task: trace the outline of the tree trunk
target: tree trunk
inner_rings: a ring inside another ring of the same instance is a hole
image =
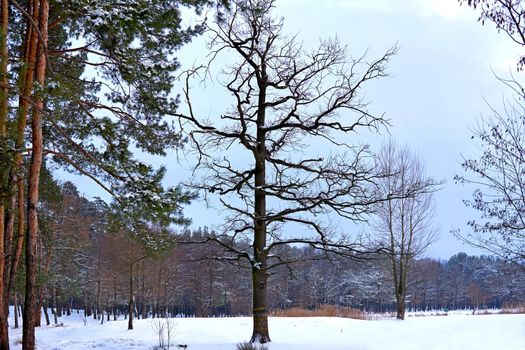
[[[404,320],[405,316],[406,306],[405,300],[404,302],[403,298],[400,298],[397,302],[397,308],[396,319],[400,320]]]
[[[26,29],[24,43],[23,61],[24,65],[20,75],[19,85],[23,87],[19,97],[17,119],[17,130],[15,146],[17,150],[14,157],[14,166],[10,173],[10,183],[11,189],[14,193],[17,187],[18,205],[18,219],[17,236],[15,253],[12,258],[9,280],[9,286],[13,285],[16,272],[23,248],[25,233],[25,207],[24,184],[22,150],[25,145],[25,131],[27,123],[27,119],[30,103],[31,92],[33,87],[34,71],[37,52],[37,44],[38,38],[37,31],[32,25],[38,22],[38,0],[28,1],[27,9],[27,13],[32,15],[32,21],[26,18]]]
[[[40,327],[41,325],[41,315],[43,303],[43,299],[42,292],[41,288],[37,287],[36,292],[37,297],[36,301],[37,303],[35,309],[35,327]]]
[[[54,324],[56,325],[58,324],[57,311],[56,292],[56,288],[54,287],[52,287],[52,311],[54,319]]]
[[[406,308],[406,297],[405,293],[404,286],[398,286],[398,288],[396,294],[396,300],[397,304],[396,313],[396,319],[400,320],[404,320],[405,316]]]
[[[267,281],[268,277],[265,271],[254,268],[252,271],[252,277],[253,283],[252,287],[253,291],[253,333],[250,342],[266,343],[270,341],[269,335],[267,301]]]
[[[147,307],[146,302],[143,301],[142,304],[141,311],[141,315],[142,319],[146,319],[148,317],[147,314]]]
[[[163,301],[162,305],[167,318],[168,313],[168,309],[167,294],[168,296],[167,290],[168,284],[166,283],[164,283],[163,290]]]
[[[134,306],[133,285],[133,264],[132,259],[130,263],[129,284],[129,301],[128,312],[129,316],[128,321],[128,330],[133,330],[133,314]]]
[[[12,261],[11,257],[12,255],[12,245],[14,233],[15,220],[16,202],[16,193],[11,193],[7,206],[5,214],[5,218],[4,225],[5,223],[4,238],[4,252],[5,260],[4,258],[3,278],[4,288],[3,292],[4,302],[7,308],[9,301],[11,288],[10,275],[11,275]]]
[[[8,107],[9,96],[8,95],[8,74],[7,70],[8,60],[7,44],[8,22],[8,12],[9,0],[2,0],[0,10],[0,77],[2,85],[0,89],[0,147],[3,153],[7,151],[6,147]],[[5,222],[5,204],[7,193],[3,191],[0,194],[0,350],[9,350],[9,345],[7,315],[8,308],[8,289],[6,288],[4,271],[5,265],[5,246],[4,242]],[[7,178],[7,167],[4,163],[0,172],[0,185],[3,189]]]
[[[146,277],[145,270],[145,263],[146,259],[142,259],[141,284],[141,303],[140,310],[139,314],[142,319],[146,319],[147,317],[146,293],[145,290],[145,281]]]
[[[267,301],[267,283],[268,277],[266,269],[267,265],[267,259],[266,244],[267,236],[266,213],[266,195],[263,188],[266,183],[266,153],[265,140],[266,142],[265,119],[266,87],[264,81],[259,81],[258,111],[257,116],[257,146],[254,152],[255,164],[254,182],[255,186],[254,195],[254,243],[253,247],[255,260],[252,263],[252,292],[253,332],[250,342],[266,343],[271,341],[269,335]],[[264,66],[263,67],[263,80],[265,79]]]
[[[47,305],[44,303],[43,302],[42,307],[44,314],[46,322],[46,325],[49,326],[50,324],[50,319],[49,317]]]
[[[21,258],[24,245],[25,229],[24,220],[25,222],[25,209],[24,202],[25,204],[24,191],[24,184],[22,180],[22,176],[18,177],[14,175],[14,182],[18,181],[17,185],[17,192],[18,200],[17,198],[18,214],[17,233],[17,237],[15,243],[15,247],[10,269],[9,281],[8,286],[9,290],[11,289],[14,283],[15,277],[19,262]]]
[[[14,328],[17,329],[19,328],[19,319],[18,302],[17,293],[14,293]]]
[[[116,281],[116,275],[114,275],[113,278],[113,318],[115,322],[117,319],[117,300]]]
[[[23,337],[22,350],[35,350],[35,313],[37,284],[36,277],[37,270],[36,251],[36,247],[38,239],[38,220],[39,184],[43,153],[42,150],[43,145],[42,130],[42,118],[43,102],[41,97],[37,93],[34,97],[34,101],[31,125],[32,127],[32,153],[30,166],[28,186],[27,221],[26,246],[26,287],[23,330]],[[36,80],[40,86],[44,85],[46,65],[46,55],[44,50],[47,45],[47,31],[49,7],[47,0],[41,0],[38,7],[38,1],[34,0],[34,14],[33,18],[39,18],[39,34],[40,38],[39,42],[38,59],[36,66]]]
[[[96,310],[97,316],[96,314],[95,319],[99,319],[97,318],[100,317],[101,310],[101,306],[100,302],[101,296],[100,297],[101,291],[101,284],[100,275],[99,278],[97,282],[97,286],[96,303]],[[98,273],[100,274],[100,265],[99,263]],[[99,260],[100,262],[100,259]],[[102,316],[103,318],[103,315]]]

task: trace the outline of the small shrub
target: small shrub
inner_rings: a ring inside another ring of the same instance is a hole
[[[259,345],[254,343],[245,342],[237,344],[236,349],[237,350],[268,350],[268,348],[266,345],[260,344]]]
[[[158,318],[152,320],[151,325],[154,332],[158,338],[158,346],[154,347],[154,350],[160,350],[173,348],[174,340],[176,329],[176,324],[174,320],[169,318],[162,319]]]

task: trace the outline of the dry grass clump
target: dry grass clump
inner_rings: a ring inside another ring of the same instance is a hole
[[[525,312],[525,302],[512,302],[508,303],[504,303],[500,312],[500,313],[505,314],[524,314]]]
[[[283,310],[274,310],[270,315],[277,317],[339,317],[355,319],[367,319],[366,315],[361,310],[348,307],[337,307],[333,305],[322,305],[318,308],[314,309],[294,308]]]

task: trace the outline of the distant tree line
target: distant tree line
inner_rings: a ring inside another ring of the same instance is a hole
[[[250,263],[242,260],[235,262],[217,259],[225,249],[215,240],[209,240],[204,244],[165,244],[155,252],[134,236],[112,224],[111,213],[101,201],[85,199],[71,182],[56,183],[46,171],[42,187],[44,209],[38,252],[38,309],[45,314],[48,323],[58,322],[58,317],[82,308],[87,316],[99,319],[101,323],[123,317],[129,319],[180,315],[201,317],[251,315],[252,303]],[[365,260],[356,260],[330,252],[322,252],[309,246],[283,245],[279,253],[294,264],[277,266],[269,277],[268,306],[270,311],[295,307],[313,309],[326,304],[356,308],[372,312],[396,311],[396,302],[388,256],[372,255]],[[478,257],[460,253],[445,261],[425,258],[413,261],[407,284],[407,308],[415,310],[479,308],[498,308],[525,300],[525,277],[520,266],[494,257],[482,256]],[[175,233],[171,231],[167,236],[181,242],[198,242],[218,235],[206,228]],[[24,291],[23,273],[18,273],[10,304],[17,306]],[[237,241],[234,246],[240,251],[249,249],[249,242]],[[18,314],[14,326],[18,326]]]

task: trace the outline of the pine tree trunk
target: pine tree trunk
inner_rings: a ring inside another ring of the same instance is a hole
[[[44,314],[46,322],[46,325],[49,326],[50,324],[50,319],[49,317],[47,305],[44,303],[43,302],[42,307]]]
[[[18,304],[18,300],[17,293],[14,293],[14,328],[17,329],[19,328],[19,317]]]
[[[100,303],[101,295],[100,297],[101,291],[101,284],[100,275],[99,278],[97,282],[97,286],[96,303],[96,310],[97,316],[96,314],[95,319],[99,319],[97,318],[100,317],[101,307],[100,308]],[[99,266],[99,270],[100,272],[100,268]],[[100,267],[100,262],[99,264]],[[98,260],[100,261],[100,259]]]
[[[0,147],[4,148],[7,135],[8,99],[8,74],[7,70],[8,60],[7,42],[8,24],[8,0],[2,0],[0,10],[0,81],[3,85],[0,89]],[[4,271],[5,267],[5,250],[6,246],[4,241],[5,223],[5,201],[7,198],[7,193],[2,190],[0,194],[0,350],[9,350],[8,325],[7,321],[8,301],[8,289],[6,288]],[[1,188],[6,188],[7,174],[7,167],[4,163],[0,172],[0,184]],[[2,153],[8,150],[2,148]]]
[[[38,237],[38,217],[39,189],[40,172],[42,164],[43,156],[42,118],[43,102],[41,96],[37,95],[34,96],[34,101],[31,125],[32,133],[32,153],[30,165],[28,185],[27,217],[26,250],[26,289],[24,315],[23,330],[23,337],[22,350],[35,350],[35,307],[37,303],[36,293],[37,289],[36,272],[37,274],[36,248]],[[36,65],[36,80],[40,86],[44,86],[45,73],[46,69],[46,56],[44,49],[47,45],[47,31],[49,8],[48,0],[41,0],[38,7],[38,1],[34,0],[34,14],[33,18],[38,18],[40,37],[39,43],[38,58]]]
[[[117,319],[117,300],[116,281],[116,275],[114,275],[113,278],[113,318],[115,322]]]
[[[56,291],[56,287],[53,286],[52,289],[52,312],[54,319],[54,324],[56,325],[58,324],[57,313]]]
[[[35,327],[40,327],[41,325],[41,317],[44,306],[44,291],[42,287],[38,285],[37,290],[37,302],[35,318]]]
[[[33,87],[34,71],[37,52],[37,44],[38,38],[37,31],[33,26],[33,22],[38,23],[38,0],[30,0],[27,6],[27,13],[32,14],[33,21],[26,19],[26,29],[24,43],[23,61],[24,65],[20,75],[20,79],[19,84],[23,87],[19,96],[17,119],[17,129],[15,146],[17,150],[23,150],[25,143],[25,134],[30,103],[31,92]],[[14,158],[15,167],[11,170],[10,177],[10,184],[13,194],[17,188],[18,204],[18,219],[17,236],[15,253],[12,258],[9,280],[9,286],[13,285],[16,272],[23,248],[25,233],[25,202],[23,177],[23,166],[22,151],[16,151]]]
[[[18,198],[17,201],[18,211],[17,234],[17,238],[15,242],[15,246],[14,253],[12,257],[9,279],[8,288],[11,289],[14,283],[16,272],[21,258],[24,245],[25,231],[25,227],[24,223],[25,219],[25,214],[24,216],[25,209],[24,202],[25,204],[24,191],[24,185],[23,181],[18,181],[17,188],[17,194]],[[15,176],[15,182],[17,181]]]
[[[141,297],[140,310],[139,314],[142,319],[146,319],[147,317],[146,313],[147,311],[146,299],[145,286],[145,278],[146,280],[145,271],[145,263],[146,259],[142,259],[141,284]]]
[[[130,263],[129,284],[129,299],[128,312],[129,316],[128,321],[128,330],[133,330],[133,316],[134,306],[133,285],[133,263],[131,259]]]
[[[11,289],[11,283],[10,279],[12,264],[12,258],[11,260],[12,252],[12,245],[14,233],[15,220],[16,198],[16,192],[10,195],[9,201],[6,210],[5,215],[4,246],[4,256],[5,256],[3,273],[4,293],[4,303],[8,306]]]

